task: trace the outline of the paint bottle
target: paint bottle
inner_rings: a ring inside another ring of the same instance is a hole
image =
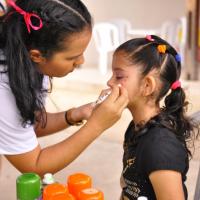
[[[45,177],[42,179],[42,192],[44,188],[44,187],[51,184],[55,183],[55,180],[52,174],[51,173],[47,173],[43,176]]]
[[[54,195],[50,200],[77,200],[70,194],[56,194],[58,195]]]
[[[91,177],[83,173],[75,173],[77,174],[73,174],[68,177],[67,182],[69,193],[72,194],[77,200],[79,192],[84,189],[87,189],[92,187],[92,181]]]
[[[56,198],[56,196],[61,195],[60,199],[61,197],[65,198],[62,196],[68,196],[69,193],[67,187],[65,185],[57,183],[52,183],[54,184],[46,185],[48,186],[44,187],[43,192],[43,200],[51,200]]]
[[[148,200],[148,198],[144,196],[141,196],[136,199],[138,200]]]
[[[78,195],[78,199],[76,200],[104,200],[104,196],[102,191],[101,193],[101,191],[94,188],[87,188],[89,189],[84,189],[80,191]]]
[[[17,178],[16,182],[17,200],[36,200],[41,199],[41,180],[39,176],[37,174],[33,173],[24,173]]]

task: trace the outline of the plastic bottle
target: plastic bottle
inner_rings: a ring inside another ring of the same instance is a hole
[[[136,199],[138,200],[148,200],[148,198],[144,196],[141,196]]]
[[[37,174],[33,173],[24,173],[17,178],[16,182],[17,200],[36,200],[41,198],[41,180],[39,176]]]
[[[68,196],[69,193],[67,187],[65,185],[57,183],[53,183],[53,184],[48,185],[44,188],[43,193],[43,200],[51,200],[55,198],[56,198],[57,195]]]
[[[58,195],[54,195],[50,200],[77,200],[70,194],[56,194]]]
[[[78,199],[76,200],[104,200],[104,196],[102,191],[101,193],[101,191],[94,188],[89,188],[87,189],[81,190],[78,195]]]
[[[67,181],[69,193],[70,193],[76,198],[78,198],[78,195],[81,190],[91,188],[92,186],[92,181],[91,177],[85,174],[81,173],[75,173],[77,174],[73,174],[68,177]]]
[[[55,183],[55,181],[53,175],[50,173],[46,173],[44,176],[44,177],[42,181],[44,185],[47,185]]]

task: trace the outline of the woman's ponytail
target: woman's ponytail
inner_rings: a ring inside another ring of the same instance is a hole
[[[16,103],[18,107],[23,120],[22,119],[23,124],[29,123],[33,124],[35,120],[35,116],[34,112],[44,107],[40,99],[39,94],[41,94],[42,86],[42,82],[43,76],[37,71],[36,67],[34,67],[29,55],[29,53],[25,45],[22,37],[26,37],[21,28],[21,26],[17,25],[17,20],[16,23],[10,23],[10,27],[7,28],[7,37],[5,49],[6,62],[8,66],[8,71],[10,87],[16,99]]]

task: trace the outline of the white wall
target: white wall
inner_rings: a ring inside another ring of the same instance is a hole
[[[132,28],[140,29],[141,28],[150,29],[155,28],[159,28],[164,21],[175,19],[181,16],[185,15],[185,9],[186,5],[185,0],[81,0],[86,4],[94,19],[94,22],[99,22],[113,19],[114,18],[124,18],[129,20],[132,24]],[[97,67],[98,57],[94,44],[94,41],[92,40],[87,51],[85,55],[86,63],[85,61],[85,66],[93,67]]]

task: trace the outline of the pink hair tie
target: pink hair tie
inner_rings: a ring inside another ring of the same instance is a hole
[[[151,35],[146,35],[146,37],[145,37],[147,40],[153,42],[151,41],[155,41],[154,40]]]
[[[181,82],[178,80],[174,82],[171,87],[172,90],[176,90],[176,89],[181,87]]]
[[[31,31],[31,27],[34,30],[38,30],[42,28],[43,24],[41,18],[37,15],[33,13],[29,13],[23,10],[19,7],[16,4],[13,0],[7,0],[7,3],[15,9],[16,11],[17,12],[24,16],[24,18],[29,34]],[[31,21],[31,17],[37,18],[39,20],[40,24],[38,26],[34,26]]]

